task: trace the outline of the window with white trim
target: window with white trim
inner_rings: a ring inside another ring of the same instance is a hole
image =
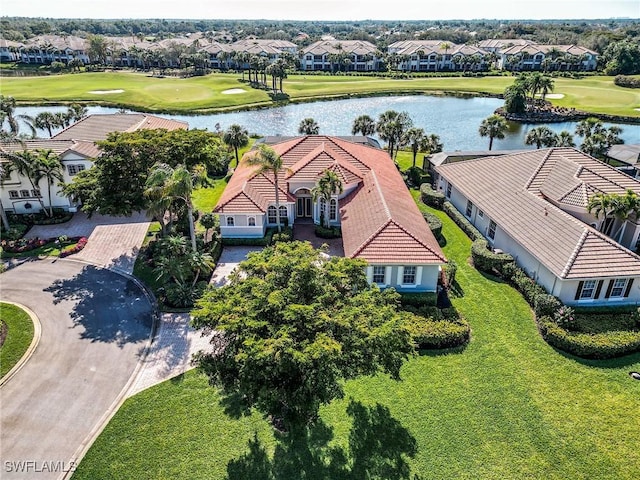
[[[20,196],[23,198],[30,198],[31,196],[29,190],[20,190]]]
[[[614,279],[610,295],[610,298],[618,297],[623,297],[628,283],[628,279]]]
[[[495,234],[497,226],[497,225],[492,219],[489,224],[488,230],[487,234],[489,238],[493,240],[495,238]]]
[[[9,193],[9,198],[14,199],[18,198],[20,197],[19,192],[14,190],[10,190]]]
[[[337,220],[337,200],[335,199],[331,199],[330,204],[330,212],[329,216],[331,221],[333,221]]]
[[[403,269],[403,281],[402,283],[406,285],[409,284],[415,284],[416,280],[416,267],[414,266],[405,266]]]
[[[581,300],[587,299],[591,299],[594,297],[597,283],[596,280],[587,280],[583,283],[579,298]]]
[[[483,210],[478,210],[478,215],[481,219],[482,218],[484,217],[484,213]]]
[[[231,227],[235,226],[235,221],[233,216],[227,216],[226,218],[226,222],[227,226],[231,226]]]
[[[287,207],[283,205],[280,205],[279,209],[280,217],[280,222],[283,223],[288,216]]]
[[[31,191],[33,197],[34,197],[38,198],[42,196],[41,193],[41,191],[39,189],[35,189]]]
[[[373,269],[373,274],[372,279],[374,283],[379,284],[384,284],[385,282],[385,277],[386,267],[384,266],[374,266]]]
[[[268,207],[267,214],[267,220],[269,224],[275,224],[277,220],[277,212],[276,207],[272,205]]]
[[[68,173],[71,177],[76,175],[80,172],[85,170],[85,166],[82,164],[71,164],[67,166],[67,169]]]
[[[473,203],[469,200],[467,202],[465,214],[467,217],[471,217],[473,207]]]
[[[255,217],[248,217],[248,226],[254,226],[256,225],[256,221]]]
[[[446,196],[447,198],[451,198],[452,186],[449,182],[447,185],[446,192]]]

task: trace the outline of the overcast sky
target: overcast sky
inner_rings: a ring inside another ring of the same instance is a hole
[[[228,0],[0,0],[0,15],[5,16],[70,18],[153,18],[208,19],[279,19],[302,20],[353,20],[376,19],[383,20],[438,19],[581,19],[627,17],[640,19],[640,0],[459,0]]]

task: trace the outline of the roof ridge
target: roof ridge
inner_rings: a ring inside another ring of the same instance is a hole
[[[390,220],[392,218],[389,207],[387,203],[386,199],[382,191],[376,175],[376,173],[374,169],[369,170],[372,174],[374,182],[373,182],[377,189],[379,195],[380,195],[384,209],[385,213]]]
[[[584,244],[589,233],[589,229],[585,229],[574,249],[571,254],[568,261],[560,275],[561,278],[566,278],[578,255]]]
[[[546,163],[554,149],[550,148],[546,155],[545,155],[535,171],[525,185],[525,189],[528,190],[535,179]]]

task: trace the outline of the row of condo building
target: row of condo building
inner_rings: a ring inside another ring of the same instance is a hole
[[[265,58],[272,62],[286,55],[298,59],[300,71],[380,71],[390,63],[392,69],[408,72],[467,71],[483,71],[492,67],[504,70],[554,70],[591,71],[597,68],[598,53],[576,45],[542,45],[520,39],[483,40],[476,45],[461,45],[439,40],[409,40],[394,42],[384,54],[372,43],[359,40],[322,40],[300,49],[294,43],[282,40],[246,39],[231,43],[221,43],[197,34],[188,37],[172,38],[153,42],[135,37],[105,37],[106,56],[103,60],[106,64],[121,67],[179,67],[183,53],[200,54],[209,67],[216,69],[249,69],[249,58]],[[86,65],[96,60],[90,57],[89,41],[80,37],[47,35],[33,38],[24,43],[0,39],[0,62],[15,61],[32,64],[49,64],[54,61],[66,63],[77,57]]]

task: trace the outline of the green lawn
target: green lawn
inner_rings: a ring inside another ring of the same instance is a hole
[[[23,252],[17,253],[6,252],[4,251],[0,254],[0,258],[23,258],[30,257],[53,256],[59,256],[62,250],[73,247],[77,244],[77,241],[73,242],[65,242],[61,243],[51,242],[35,249]]]
[[[28,348],[33,338],[34,332],[34,328],[33,323],[29,315],[21,308],[11,304],[0,302],[0,319],[5,322],[8,328],[7,336],[4,343],[0,349],[0,378],[5,376],[21,358]]]
[[[396,382],[382,375],[346,382],[346,398],[321,409],[322,428],[315,428],[311,438],[287,437],[276,439],[265,421],[256,414],[241,417],[225,414],[216,390],[207,386],[206,378],[193,371],[141,393],[126,401],[85,457],[75,475],[75,479],[114,478],[159,479],[192,478],[337,478],[331,465],[340,464],[342,454],[352,465],[350,478],[364,478],[364,469],[371,473],[384,457],[407,460],[412,472],[424,479],[570,479],[635,479],[640,463],[640,429],[636,428],[640,412],[640,383],[629,378],[628,371],[640,369],[640,354],[609,361],[583,361],[563,355],[546,344],[538,334],[528,305],[512,287],[481,274],[469,265],[470,240],[441,212],[434,212],[443,220],[444,252],[458,263],[457,279],[463,295],[451,300],[472,326],[472,342],[461,352],[427,352],[408,361],[402,370],[402,381]],[[369,478],[410,478],[402,473],[395,477],[390,472]],[[346,410],[351,400],[357,401],[355,411],[360,414],[349,415]],[[260,474],[267,468],[276,473],[271,477]]]
[[[267,106],[273,104],[266,91],[254,89],[239,82],[240,74],[217,74],[183,79],[170,77],[158,78],[141,73],[120,72],[57,75],[42,77],[17,77],[3,78],[0,92],[4,95],[14,96],[19,102],[41,103],[78,101],[119,106],[142,110],[183,112],[220,110],[250,106]],[[292,101],[300,101],[348,95],[415,93],[473,93],[500,94],[514,79],[509,76],[481,77],[427,77],[408,79],[399,79],[372,77],[313,75],[295,74],[284,81],[284,89]],[[551,101],[555,104],[600,113],[639,116],[640,91],[614,86],[613,77],[593,76],[580,79],[556,78],[554,92],[566,95],[561,99]],[[232,88],[244,88],[248,93],[232,95],[221,93]],[[120,90],[125,92],[100,95],[88,92],[99,90]]]

